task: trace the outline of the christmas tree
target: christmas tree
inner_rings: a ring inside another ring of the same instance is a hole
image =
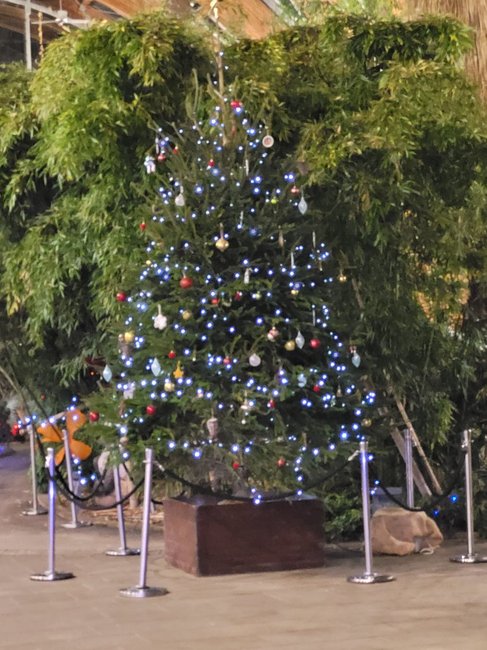
[[[290,167],[282,171],[274,153],[276,145],[263,120],[251,120],[240,101],[221,97],[207,120],[196,121],[188,128],[157,132],[155,150],[144,159],[147,171],[154,180],[157,195],[152,216],[140,225],[147,241],[147,260],[133,293],[117,292],[124,314],[124,331],[119,335],[120,367],[105,367],[106,394],[92,403],[90,418],[97,434],[122,440],[129,453],[150,445],[163,465],[188,480],[222,490],[242,490],[259,500],[265,491],[285,488],[300,493],[319,478],[339,449],[363,437],[362,426],[369,424],[363,408],[374,401],[374,395],[362,393],[353,372],[361,365],[357,348],[343,341],[330,325],[334,272],[325,243],[319,238],[319,223],[326,215],[316,214],[305,200],[305,176]]]

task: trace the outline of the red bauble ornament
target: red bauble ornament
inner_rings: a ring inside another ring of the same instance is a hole
[[[280,457],[277,461],[277,465],[279,468],[283,468],[286,464],[286,459],[282,457]]]
[[[235,109],[239,109],[242,108],[242,102],[238,100],[232,100],[230,103],[231,108],[235,110]]]
[[[211,299],[211,304],[214,305],[218,305],[220,301],[219,302],[219,298],[215,297]]]
[[[211,158],[208,162],[208,167],[213,168],[215,165],[215,161],[212,159]]]
[[[90,422],[96,422],[98,421],[100,416],[98,412],[94,411],[90,411],[89,414],[89,418]]]
[[[116,295],[116,300],[119,302],[125,302],[127,299],[127,295],[125,292],[121,291],[118,291]]]
[[[172,150],[173,154],[175,154],[175,155],[179,154],[179,148],[176,146],[174,146]]]
[[[186,276],[183,276],[180,281],[179,284],[182,289],[188,289],[192,287],[193,285],[193,281],[190,277]]]
[[[234,470],[238,470],[240,467],[240,463],[237,461],[233,461],[232,463],[232,467]]]
[[[156,408],[154,405],[147,405],[146,407],[146,411],[147,415],[151,416],[155,415],[157,409]]]
[[[157,159],[160,162],[164,162],[167,158],[165,154],[161,152],[161,153],[158,154]]]
[[[229,357],[225,357],[223,360],[223,364],[226,365],[230,365],[232,363],[232,359]]]
[[[268,403],[268,408],[273,409],[276,407],[276,403],[274,399],[270,399]]]
[[[319,393],[321,391],[321,387],[317,384],[313,386],[313,390],[315,393]]]
[[[16,423],[11,427],[11,435],[15,437],[18,436],[21,430],[20,424]]]
[[[239,301],[242,300],[243,296],[243,293],[240,291],[236,291],[233,297],[235,301]]]
[[[175,359],[177,355],[176,351],[172,350],[170,352],[169,350],[168,357],[170,359]]]
[[[146,223],[145,222],[141,222],[143,223],[140,223],[139,227],[141,231],[145,231],[146,227]]]
[[[291,194],[295,195],[296,196],[300,194],[300,189],[295,185],[293,185],[290,190]]]
[[[321,345],[320,339],[314,338],[310,340],[309,344],[312,349],[318,349]]]

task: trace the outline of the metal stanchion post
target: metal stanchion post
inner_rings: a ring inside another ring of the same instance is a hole
[[[30,576],[31,580],[38,581],[56,581],[74,578],[73,574],[69,572],[59,572],[55,571],[55,528],[56,506],[55,462],[54,457],[54,448],[48,448],[46,462],[49,472],[49,517],[48,521],[49,535],[48,564],[48,570],[39,574],[34,574]]]
[[[144,490],[143,517],[141,539],[141,547],[140,551],[141,555],[139,582],[137,586],[121,589],[120,594],[124,596],[142,598],[168,594],[168,590],[161,588],[147,587],[146,582],[148,545],[149,539],[150,511],[153,458],[153,449],[145,449],[145,473]]]
[[[65,454],[65,461],[68,483],[69,489],[72,494],[76,494],[77,490],[74,489],[74,484],[72,468],[72,463],[68,432],[63,429],[63,438]],[[71,522],[61,524],[65,528],[74,529],[91,525],[88,523],[80,522],[77,515],[78,509],[73,497],[70,497],[71,518]]]
[[[413,463],[413,440],[410,429],[405,429],[404,432],[405,454],[406,484],[406,503],[409,508],[414,508],[414,486]]]
[[[372,559],[372,553],[370,523],[370,497],[368,467],[368,443],[365,441],[360,441],[361,482],[362,499],[363,511],[364,542],[365,554],[365,573],[360,575],[348,577],[348,582],[362,584],[383,583],[395,580],[395,577],[391,575],[381,575],[373,572]]]
[[[131,548],[127,547],[126,541],[125,526],[122,499],[121,485],[119,468],[118,464],[114,466],[113,470],[115,493],[117,504],[117,511],[120,541],[120,548],[106,551],[106,555],[113,556],[131,556],[140,554],[140,549]]]
[[[487,557],[477,555],[474,550],[474,529],[473,506],[473,493],[472,470],[471,435],[471,431],[467,430],[463,432],[462,445],[462,449],[465,454],[465,483],[466,505],[467,527],[467,553],[450,558],[452,562],[471,564],[476,563],[483,563],[487,562]]]
[[[35,444],[35,430],[32,424],[29,424],[27,428],[28,429],[30,446],[30,459],[32,483],[32,508],[28,510],[22,511],[22,515],[42,515],[47,514],[47,510],[39,506],[38,500],[37,487],[36,455]]]

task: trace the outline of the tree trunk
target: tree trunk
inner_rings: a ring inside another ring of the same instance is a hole
[[[474,30],[475,38],[475,43],[473,51],[466,59],[466,69],[469,74],[479,86],[481,95],[484,101],[487,101],[487,2],[483,0],[400,0],[400,4],[404,6],[409,18],[417,17],[422,14],[449,14],[469,25]]]

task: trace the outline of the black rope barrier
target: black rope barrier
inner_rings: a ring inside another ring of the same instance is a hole
[[[80,509],[91,511],[99,511],[113,509],[129,500],[132,495],[144,484],[144,477],[121,499],[108,505],[91,505],[84,503],[77,503],[78,498],[69,488],[64,480],[65,479],[60,480],[56,479],[56,483],[58,486],[60,491],[66,499],[77,504]]]

